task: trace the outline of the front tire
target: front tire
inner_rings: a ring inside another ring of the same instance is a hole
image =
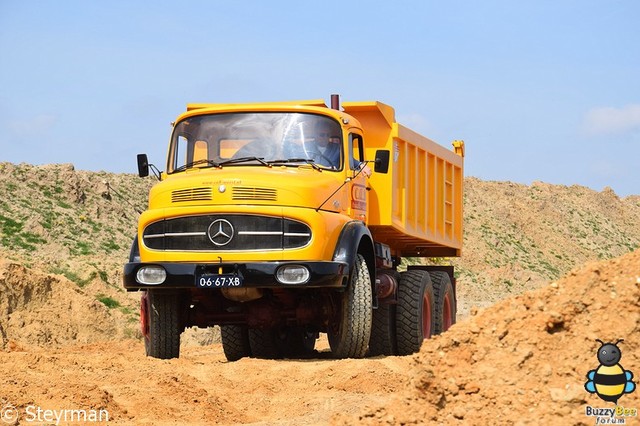
[[[236,361],[242,358],[251,356],[251,350],[249,342],[249,334],[246,326],[236,325],[223,325],[220,326],[223,351],[228,361]]]
[[[282,348],[279,334],[276,328],[272,327],[273,328],[255,329],[249,329],[248,334],[249,342],[252,355],[256,358],[265,359],[278,359],[282,358]]]
[[[370,277],[366,262],[363,256],[358,253],[351,276],[350,283],[343,293],[339,294],[338,310],[335,314],[328,331],[328,338],[332,353],[335,358],[363,358],[366,354],[371,334],[372,318],[372,290]]]
[[[146,316],[146,326],[143,318],[143,335],[144,333],[146,355],[154,358],[165,359],[178,358],[180,346],[180,306],[179,297],[175,294],[159,292],[154,290],[148,290],[142,299],[141,314]]]

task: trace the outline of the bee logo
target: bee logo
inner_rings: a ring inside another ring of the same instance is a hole
[[[619,363],[621,358],[621,350],[617,345],[624,340],[622,338],[615,343],[605,343],[598,339],[595,340],[602,345],[597,352],[597,357],[600,364],[598,368],[587,373],[587,381],[584,386],[587,392],[591,393],[595,393],[604,401],[612,402],[617,405],[617,401],[623,394],[633,392],[637,385],[632,381],[633,375],[632,371],[624,370]]]

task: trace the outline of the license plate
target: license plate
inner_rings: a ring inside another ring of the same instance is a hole
[[[196,276],[196,287],[201,288],[210,288],[233,287],[238,287],[242,286],[243,282],[241,275],[231,274],[220,274],[206,273],[202,273]]]

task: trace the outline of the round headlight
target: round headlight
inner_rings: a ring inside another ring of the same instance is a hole
[[[140,284],[153,285],[157,285],[163,283],[166,279],[167,274],[164,268],[160,266],[156,265],[151,265],[147,266],[144,266],[139,269],[136,275],[136,279]]]
[[[308,269],[304,266],[300,265],[284,265],[277,270],[276,277],[279,282],[283,284],[303,284],[307,282],[310,277],[310,273]]]

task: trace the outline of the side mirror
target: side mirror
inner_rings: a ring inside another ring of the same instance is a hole
[[[388,173],[390,157],[390,150],[377,150],[376,152],[374,168],[374,172],[378,173],[382,173],[384,174]]]
[[[147,177],[149,174],[149,166],[148,159],[146,154],[138,154],[137,157],[137,161],[139,177]]]

